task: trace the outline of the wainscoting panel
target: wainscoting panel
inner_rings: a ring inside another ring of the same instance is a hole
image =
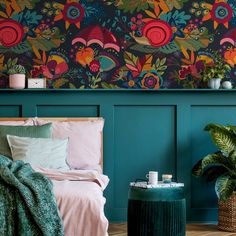
[[[20,105],[0,105],[0,117],[20,117],[22,113],[22,106]]]
[[[176,177],[175,132],[175,106],[129,106],[123,105],[114,107],[114,170],[114,184],[116,187],[114,191],[114,207],[117,209],[127,208],[127,195],[129,183],[139,178],[146,180],[145,176],[149,170],[160,170],[159,179],[163,173],[172,173],[175,179]]]
[[[93,105],[95,106],[89,105],[64,105],[37,105],[37,116],[40,117],[60,117],[66,114],[67,117],[98,117],[99,115],[99,106]]]
[[[110,182],[105,192],[106,200],[106,214],[110,221],[121,222],[126,220],[128,188],[129,183],[137,178],[145,178],[145,174],[150,170],[159,170],[159,180],[163,173],[172,173],[175,179],[180,182],[184,182],[185,186],[187,205],[187,221],[195,221],[208,222],[217,220],[217,201],[214,190],[214,185],[206,183],[203,179],[192,178],[191,171],[194,164],[202,157],[216,150],[207,132],[202,130],[209,123],[236,124],[236,90],[167,90],[151,91],[129,90],[42,90],[33,89],[15,90],[0,90],[0,117],[84,117],[101,116],[105,118],[104,137],[104,174],[109,176]]]

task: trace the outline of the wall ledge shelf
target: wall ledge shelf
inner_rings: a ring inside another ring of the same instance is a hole
[[[7,88],[5,89],[0,89],[0,93],[3,92],[8,92],[12,93],[19,92],[25,93],[26,92],[37,92],[35,93],[42,92],[53,92],[51,93],[58,92],[66,92],[91,93],[104,93],[102,92],[107,93],[105,92],[112,93],[121,93],[119,92],[126,93],[232,93],[236,92],[236,88],[234,89],[165,89],[153,90],[133,89],[11,89]]]

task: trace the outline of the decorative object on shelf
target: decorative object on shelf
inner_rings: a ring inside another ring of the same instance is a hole
[[[212,89],[219,89],[221,84],[221,78],[213,78],[209,80],[208,83],[208,87]]]
[[[26,72],[24,66],[20,65],[14,65],[8,70],[9,78],[9,86],[10,88],[19,89],[24,89],[25,87],[25,74]]]
[[[205,69],[203,70],[201,78],[203,81],[204,82],[208,82],[209,89],[210,88],[215,89],[219,89],[221,80],[222,79],[225,77],[226,72],[231,70],[231,68],[229,64],[225,62],[223,58],[219,53],[218,51],[213,51],[212,54],[213,55],[212,62],[205,65]]]
[[[162,182],[165,183],[171,183],[172,181],[172,175],[168,174],[163,174],[162,177]]]
[[[231,81],[225,81],[222,83],[222,87],[225,89],[232,89],[233,87]]]
[[[46,88],[46,78],[28,78],[28,88]]]
[[[234,200],[236,199],[236,133],[236,126],[227,125],[227,126],[215,124],[210,124],[205,127],[205,131],[208,131],[214,144],[218,147],[219,151],[209,154],[200,160],[195,165],[192,170],[192,174],[195,176],[205,176],[208,181],[215,181],[215,189],[219,202],[218,227],[219,229],[234,232],[236,232],[236,204]]]
[[[31,78],[28,78],[28,88],[46,88],[47,86],[47,82],[45,77],[43,73],[43,70],[44,66],[33,66],[33,70],[30,71],[31,75]]]
[[[154,185],[158,183],[158,172],[156,171],[149,171],[149,172],[146,176],[147,179],[148,177],[148,183],[152,185]]]

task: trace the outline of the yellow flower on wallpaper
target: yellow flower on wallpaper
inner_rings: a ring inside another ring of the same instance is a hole
[[[68,0],[67,1],[65,5],[59,3],[55,3],[54,6],[57,10],[57,13],[54,19],[54,21],[58,21],[63,19],[65,22],[65,28],[68,29],[71,24],[75,24],[78,29],[80,28],[80,26],[81,22],[84,17],[84,10],[83,6],[79,3],[74,1]]]

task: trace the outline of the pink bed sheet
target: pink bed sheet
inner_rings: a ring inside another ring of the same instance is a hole
[[[65,236],[108,236],[107,229],[108,231],[108,221],[104,213],[104,207],[106,200],[103,195],[103,191],[106,187],[109,181],[108,177],[95,171],[83,171],[77,170],[63,171],[51,170],[39,168],[35,170],[40,172],[50,178],[53,183],[54,191],[60,213],[63,220],[65,232]]]

